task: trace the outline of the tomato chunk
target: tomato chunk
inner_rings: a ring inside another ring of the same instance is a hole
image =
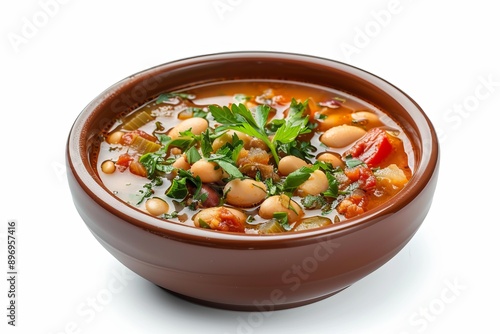
[[[131,162],[130,161],[129,168],[130,172],[133,174],[144,177],[147,177],[147,171],[146,169],[139,161],[135,160]]]
[[[119,156],[117,161],[116,164],[117,167],[120,172],[124,172],[129,166],[130,164],[134,159],[132,156],[127,153],[124,153]]]
[[[350,149],[344,153],[344,156],[350,155],[355,158],[364,161],[368,166],[373,167],[377,165],[385,159],[392,151],[392,146],[389,140],[387,132],[379,128],[372,128],[358,141]]]
[[[360,189],[365,190],[372,190],[376,187],[377,183],[376,182],[376,178],[373,173],[371,169],[365,166],[357,166],[353,168],[346,168],[344,171],[345,175],[353,182],[358,182]]]
[[[128,167],[130,171],[130,172],[136,175],[142,176],[145,177],[147,176],[147,171],[145,167],[138,161],[138,157],[136,155],[135,157],[128,154],[129,153],[124,153],[119,156],[117,161],[115,164],[120,172],[124,172]]]
[[[368,203],[368,198],[363,191],[359,190],[354,192],[346,198],[341,201],[337,208],[337,212],[344,215],[346,219],[347,218],[352,218],[361,214],[367,211]]]
[[[238,219],[232,212],[224,208],[222,208],[220,212],[220,218],[221,220],[218,226],[217,225],[217,230],[223,231],[236,232],[244,232],[245,230],[243,222]]]

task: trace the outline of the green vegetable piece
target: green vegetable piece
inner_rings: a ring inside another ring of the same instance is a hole
[[[274,219],[260,225],[258,230],[259,234],[264,234],[281,233],[286,232],[285,228],[278,221]]]
[[[309,217],[304,219],[294,226],[293,231],[300,231],[312,229],[327,226],[333,224],[331,220],[329,218],[320,216],[312,216],[314,217]]]
[[[364,161],[354,158],[350,155],[348,155],[347,157],[346,155],[345,161],[346,167],[351,168],[357,167],[357,166],[365,164],[364,163]]]
[[[326,173],[328,184],[329,185],[327,191],[326,191],[322,194],[327,197],[331,197],[335,198],[338,197],[339,193],[339,183],[337,179],[330,173]]]
[[[195,95],[186,93],[171,92],[169,93],[164,93],[159,96],[156,100],[155,104],[160,104],[164,102],[168,102],[170,100],[174,98],[187,99],[191,100],[197,97]]]
[[[307,116],[303,117],[302,112],[307,107],[307,103],[297,104],[294,99],[290,108],[291,114],[282,125],[273,122],[276,133],[271,141],[268,136],[267,129],[267,118],[270,111],[270,107],[266,105],[260,105],[255,110],[255,118],[245,105],[241,104],[237,105],[233,104],[231,108],[214,105],[209,106],[209,110],[216,121],[222,124],[216,131],[224,131],[228,129],[239,131],[263,141],[270,149],[276,163],[279,163],[279,157],[277,153],[277,146],[280,144],[292,143],[298,135],[309,132]]]
[[[142,195],[140,199],[136,204],[138,205],[142,203],[145,199],[151,196],[154,192],[153,187],[162,185],[163,183],[162,179],[158,177],[156,178],[155,178],[149,183],[143,185],[144,190],[139,190],[139,193]]]
[[[210,137],[210,133],[208,129],[203,133],[201,135],[201,150],[204,157],[209,157],[213,149],[212,146],[212,141]]]
[[[210,225],[202,219],[201,218],[197,221],[199,221],[199,225],[201,228],[210,229],[211,229]]]
[[[176,179],[172,180],[172,183],[168,190],[165,193],[166,196],[175,199],[181,200],[185,198],[188,194],[188,189],[186,183],[187,179],[186,178],[182,178],[180,179]]]
[[[130,147],[134,148],[135,150],[141,154],[147,153],[154,152],[158,151],[161,147],[161,145],[146,139],[138,135],[136,135],[132,141],[130,145]]]
[[[213,160],[211,161],[216,161],[222,169],[228,173],[232,178],[241,178],[244,176],[243,175],[236,166],[235,166],[230,162],[220,159],[222,160]]]
[[[286,231],[289,231],[291,228],[289,224],[288,223],[288,213],[284,212],[275,212],[273,215],[273,219],[277,221]],[[296,213],[292,206],[290,205],[287,207]]]
[[[327,202],[323,196],[319,195],[307,195],[301,199],[301,203],[304,208],[312,210],[313,209],[321,209]]]
[[[243,103],[250,100],[252,98],[249,96],[244,95],[246,94],[237,94],[233,96],[234,101],[237,103]]]
[[[193,146],[190,148],[185,152],[187,160],[189,164],[193,164],[194,163],[202,158],[199,153],[195,146]]]
[[[142,111],[136,115],[122,126],[123,130],[133,131],[138,129],[142,126],[155,119],[146,111]]]
[[[318,166],[314,166],[310,167],[303,167],[289,174],[286,178],[283,184],[283,192],[288,193],[292,193],[303,183],[308,180],[310,176],[314,171],[318,169]]]
[[[270,111],[271,111],[271,107],[267,105],[259,105],[256,107],[255,116],[255,120],[257,124],[260,129],[265,129]]]

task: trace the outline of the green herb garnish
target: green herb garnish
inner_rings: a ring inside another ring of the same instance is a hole
[[[291,228],[288,222],[288,216],[286,212],[275,212],[273,215],[273,219],[275,219],[286,231],[290,230]]]
[[[297,103],[294,99],[292,101],[287,119],[281,124],[274,124],[275,133],[271,141],[269,138],[269,134],[266,128],[267,122],[271,107],[267,105],[260,105],[255,108],[255,117],[249,109],[243,104],[232,104],[231,108],[214,105],[209,106],[209,110],[216,121],[222,124],[216,131],[224,131],[228,129],[239,131],[263,141],[270,149],[276,164],[280,163],[277,149],[278,145],[290,143],[300,134],[306,133],[311,130],[307,128],[308,118],[303,116],[303,112],[307,106],[307,102],[303,103]]]
[[[196,143],[195,139],[190,137],[183,137],[172,139],[168,136],[164,134],[158,134],[156,135],[162,146],[158,151],[144,154],[139,158],[139,162],[146,168],[147,172],[147,177],[150,179],[154,178],[157,172],[169,173],[172,172],[173,167],[170,165],[176,160],[171,158],[167,159],[166,154],[170,147],[177,147],[184,151]]]
[[[242,178],[243,175],[236,166],[236,164],[231,146],[229,146],[226,144],[218,150],[215,154],[211,154],[206,160],[209,161],[215,162],[225,171],[229,174],[231,178]],[[232,149],[239,152],[242,148],[242,144],[238,145],[240,146]]]
[[[357,159],[353,158],[351,155],[347,155],[345,159],[345,163],[348,168],[353,168],[358,166],[361,165],[365,164],[364,161]]]
[[[282,191],[285,193],[292,193],[303,183],[308,180],[310,176],[314,171],[318,169],[317,165],[310,167],[303,167],[289,174],[285,179],[282,185]]]
[[[155,103],[158,104],[169,101],[170,100],[174,98],[178,98],[191,100],[195,98],[196,98],[196,96],[192,94],[175,92],[172,92],[168,93],[164,93],[159,96],[157,98]]]
[[[153,187],[162,185],[163,184],[163,180],[159,177],[155,177],[152,181],[143,185],[144,190],[139,190],[139,192],[142,195],[140,199],[136,204],[138,205],[142,203],[145,199],[151,196],[154,192]]]

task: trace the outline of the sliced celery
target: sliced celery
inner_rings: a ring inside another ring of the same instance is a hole
[[[155,119],[146,111],[143,111],[134,116],[134,117],[124,124],[122,128],[125,130],[128,130],[133,131],[138,129],[142,126]]]
[[[158,151],[161,147],[161,145],[146,139],[138,135],[136,135],[133,139],[130,145],[130,147],[134,148],[138,153],[143,154]]]
[[[286,232],[286,231],[282,225],[276,220],[273,219],[269,221],[260,225],[259,228],[259,234],[281,233]]]
[[[321,227],[333,224],[330,218],[319,216],[314,216],[312,217],[304,218],[294,226],[293,231],[299,231],[312,229]]]

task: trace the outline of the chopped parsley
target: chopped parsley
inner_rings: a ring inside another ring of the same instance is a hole
[[[311,131],[307,127],[308,121],[308,117],[302,115],[307,106],[307,101],[304,103],[298,103],[293,99],[289,110],[289,114],[285,121],[274,125],[276,130],[271,140],[268,135],[271,135],[266,126],[271,108],[269,105],[258,105],[254,111],[255,117],[252,113],[244,104],[232,104],[230,108],[225,106],[221,107],[216,105],[209,106],[209,110],[216,121],[223,125],[216,128],[216,131],[224,131],[230,129],[242,132],[252,137],[262,140],[269,148],[276,163],[279,164],[278,146],[281,144],[287,144],[292,142],[296,139],[298,135],[306,133]]]

